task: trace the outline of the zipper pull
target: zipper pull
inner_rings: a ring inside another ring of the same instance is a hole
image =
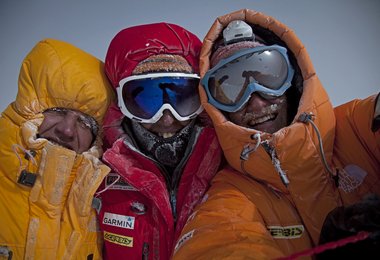
[[[91,207],[96,210],[97,214],[99,214],[102,207],[102,200],[100,198],[94,197],[93,196]]]
[[[13,256],[13,252],[6,246],[0,246],[0,256],[1,258],[5,257],[6,259],[11,260]]]
[[[174,217],[174,221],[175,223],[177,218],[176,205],[176,195],[174,190],[171,190],[170,193],[170,201],[172,209],[173,219]]]

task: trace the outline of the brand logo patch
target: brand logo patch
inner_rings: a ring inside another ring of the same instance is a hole
[[[146,210],[146,206],[142,203],[135,201],[131,203],[131,207],[130,207],[133,212],[139,215],[141,215],[145,214],[147,209]]]
[[[117,214],[114,214],[106,212],[104,215],[103,220],[103,224],[108,225],[114,226],[122,228],[130,229],[134,229],[135,217],[130,216],[126,216]]]
[[[350,164],[352,165],[346,165],[344,169],[339,172],[339,189],[343,190],[344,192],[349,193],[355,191],[362,183],[367,175],[367,172],[359,166]]]
[[[105,232],[104,235],[104,240],[108,241],[112,243],[120,245],[129,247],[133,247],[133,237],[124,236],[115,234],[109,232]]]
[[[106,188],[110,190],[122,190],[137,191],[137,189],[132,186],[123,179],[122,180],[121,176],[115,173],[109,173],[106,177],[105,184]]]
[[[304,226],[302,225],[296,225],[292,226],[284,226],[286,227],[278,226],[268,226],[267,228],[271,234],[273,238],[278,239],[292,239],[301,237],[304,231]]]

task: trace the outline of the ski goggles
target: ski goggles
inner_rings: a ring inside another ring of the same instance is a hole
[[[150,74],[130,76],[121,80],[117,89],[118,100],[118,104],[123,114],[129,118],[139,121],[141,123],[156,123],[161,117],[165,109],[169,110],[176,119],[180,121],[185,121],[193,118],[202,112],[203,108],[201,105],[198,91],[199,77],[197,74],[176,73],[152,73]]]
[[[221,110],[228,112],[235,112],[242,108],[249,99],[252,93],[256,92],[266,99],[278,97],[284,94],[286,90],[290,87],[294,72],[288,58],[286,48],[276,45],[270,46],[262,46],[254,48],[242,50],[225,59],[223,59],[214,67],[206,73],[201,82],[207,94],[209,103]]]

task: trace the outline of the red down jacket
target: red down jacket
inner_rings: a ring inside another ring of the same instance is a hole
[[[169,259],[172,252],[173,245],[188,217],[207,189],[210,181],[217,171],[221,156],[221,152],[214,129],[203,126],[200,122],[196,123],[189,144],[185,157],[174,172],[170,182],[167,172],[152,159],[139,151],[133,143],[133,137],[124,131],[121,125],[124,117],[115,103],[107,113],[104,124],[105,144],[110,146],[103,156],[103,160],[113,169],[99,190],[98,197],[102,203],[99,215],[100,226],[104,233],[104,259]],[[116,36],[111,43],[106,58],[106,72],[113,86],[117,87],[120,80],[131,75],[132,71],[140,61],[157,54],[175,54],[183,56],[198,74],[198,61],[201,43],[197,37],[179,26],[164,23],[137,26],[125,29]]]

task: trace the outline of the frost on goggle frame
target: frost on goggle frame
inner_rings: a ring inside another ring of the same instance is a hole
[[[45,112],[56,113],[56,114],[65,115],[69,112],[76,113],[78,116],[79,125],[83,128],[85,129],[89,129],[95,137],[97,135],[99,128],[99,127],[96,121],[93,117],[89,116],[77,111],[65,108],[55,107],[53,108],[52,108],[45,110]]]

